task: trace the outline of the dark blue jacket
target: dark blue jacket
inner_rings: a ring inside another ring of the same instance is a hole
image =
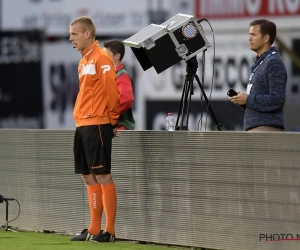
[[[281,57],[280,56],[277,49],[274,45],[266,52],[256,59],[250,70],[250,74],[254,71],[251,81],[252,87],[247,99],[244,121],[244,126],[245,130],[259,126],[272,126],[284,129],[284,120],[283,107],[285,103],[286,93],[287,72]]]

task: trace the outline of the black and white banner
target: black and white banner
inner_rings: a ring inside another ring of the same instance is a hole
[[[42,116],[43,110],[42,82],[41,75],[41,33],[36,31],[32,32],[0,32],[0,74],[1,78],[0,83],[0,128],[43,128],[43,120]]]

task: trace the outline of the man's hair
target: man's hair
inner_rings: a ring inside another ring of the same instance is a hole
[[[276,35],[276,27],[275,23],[269,20],[265,19],[257,19],[259,20],[255,20],[250,23],[250,26],[259,25],[260,27],[260,34],[261,32],[262,36],[269,35],[270,39],[269,38],[269,43],[272,45],[275,39]]]
[[[123,43],[121,41],[117,40],[112,40],[104,42],[104,47],[110,50],[114,56],[115,55],[118,53],[120,54],[120,60],[121,62],[125,54],[125,47]]]
[[[70,27],[71,26],[77,23],[81,24],[82,27],[84,31],[90,31],[93,38],[95,38],[96,32],[96,28],[94,23],[89,17],[83,16],[81,17],[80,17],[74,20],[70,23]]]

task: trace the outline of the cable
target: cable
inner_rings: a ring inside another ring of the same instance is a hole
[[[200,109],[200,117],[198,123],[198,131],[201,131],[202,129],[202,125],[203,111],[203,107],[202,109],[203,103],[203,98],[204,96],[201,89],[200,94],[200,104],[201,102]],[[202,80],[203,90],[204,88],[204,76],[205,72],[204,68],[205,62],[205,54],[206,48],[202,53],[202,64],[201,62],[202,70],[201,74],[202,76]],[[199,88],[201,83],[200,81],[200,79],[198,83],[199,84]]]
[[[211,98],[214,82],[214,78],[215,62],[215,41],[214,32],[212,27],[210,23],[207,19],[204,18],[202,19],[197,20],[198,25],[199,24],[203,21],[206,21],[210,27],[212,32],[213,40],[213,63],[212,76],[212,80],[210,92],[208,100],[209,100],[208,104],[207,105],[206,122],[205,125],[205,132],[206,130],[208,116],[208,112]],[[199,129],[199,125],[200,121],[199,119],[198,125],[198,129]],[[203,63],[205,63],[205,57],[203,60]],[[203,70],[204,72],[204,68],[205,64],[203,64]],[[201,129],[202,127],[202,121],[201,122]],[[202,120],[202,116],[201,115],[201,120]],[[203,71],[202,73],[204,74]],[[203,84],[204,86],[204,81]]]
[[[14,221],[19,217],[21,210],[20,204],[18,200],[14,199],[14,201],[16,201],[18,203],[19,211],[17,215],[14,219],[7,222],[8,223],[10,223]]]

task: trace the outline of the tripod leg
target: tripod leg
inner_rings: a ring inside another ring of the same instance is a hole
[[[179,110],[176,122],[176,128],[178,128],[179,123],[181,116],[183,108],[182,109],[185,97],[185,92],[187,87],[185,82],[184,84],[183,90],[180,103]],[[181,124],[182,126],[182,121]]]
[[[5,203],[6,201],[6,220],[5,229],[7,232],[8,228],[8,202],[6,199]]]
[[[202,92],[206,102],[207,106],[209,109],[215,122],[216,126],[219,131],[221,131],[221,124],[219,123],[218,122],[210,105],[207,97],[205,93],[205,91],[202,85],[198,76],[196,74],[195,77],[200,88]]]
[[[189,99],[187,103],[186,114],[186,128],[188,128],[188,125],[190,110],[191,97],[194,93],[193,84],[193,76],[190,81],[189,79],[189,86],[188,97]]]
[[[180,104],[179,111],[177,118],[176,125],[176,130],[188,130],[188,116],[187,114],[187,119],[186,116],[186,112],[189,111],[189,103],[191,99],[190,97],[191,87],[191,82],[187,80],[185,80],[183,91]],[[185,126],[184,124],[184,120],[185,120]],[[180,121],[180,126],[179,124]],[[185,119],[186,118],[186,121]]]

